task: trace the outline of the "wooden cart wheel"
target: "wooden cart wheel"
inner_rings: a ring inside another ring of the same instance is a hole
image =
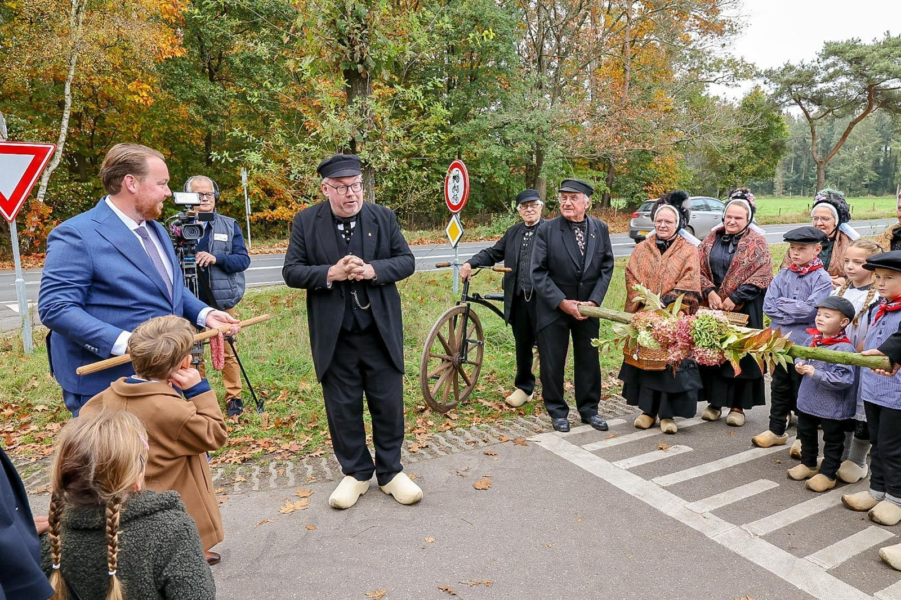
[[[434,410],[445,413],[467,399],[474,389],[478,379],[483,359],[484,345],[484,334],[479,318],[470,308],[465,335],[462,330],[463,326],[465,306],[455,306],[444,313],[433,326],[426,339],[421,360],[420,375],[422,393],[427,404]],[[468,344],[468,354],[466,363],[461,360],[464,344]]]

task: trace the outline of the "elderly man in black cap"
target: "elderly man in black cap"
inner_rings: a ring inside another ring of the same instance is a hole
[[[542,222],[541,212],[543,204],[538,190],[527,189],[516,196],[518,211],[524,222],[512,226],[494,246],[483,250],[464,263],[459,272],[464,281],[470,277],[472,268],[489,267],[502,261],[512,271],[505,274],[503,279],[504,299],[504,317],[506,322],[511,325],[515,341],[517,370],[514,382],[515,390],[505,400],[511,407],[519,407],[532,399],[535,385],[535,377],[532,371],[533,359],[533,348],[537,340],[537,325],[536,303],[532,285],[530,263],[535,233]]]
[[[599,336],[599,319],[585,317],[579,311],[579,305],[601,306],[613,274],[614,258],[607,225],[603,221],[586,215],[594,189],[589,183],[576,179],[566,179],[558,189],[561,216],[547,222],[538,229],[532,259],[532,283],[538,300],[537,319],[542,396],[555,430],[565,432],[570,430],[568,419],[569,408],[564,398],[564,371],[570,336],[573,342],[575,399],[582,421],[597,430],[607,431],[607,423],[597,414],[601,391],[601,376],[598,350],[591,341]]]
[[[353,506],[361,495],[367,492],[374,472],[381,490],[403,504],[412,504],[422,499],[422,490],[402,472],[401,447],[404,436],[403,393],[403,330],[400,297],[395,283],[412,275],[416,261],[401,233],[394,212],[384,207],[363,202],[360,158],[354,155],[337,155],[321,162],[317,170],[322,178],[321,190],[328,200],[299,212],[295,217],[282,275],[289,287],[306,289],[309,328],[315,369],[322,388],[333,447],[345,477],[329,499],[331,507],[345,509]],[[364,392],[371,415],[375,463],[367,446],[363,414]]]

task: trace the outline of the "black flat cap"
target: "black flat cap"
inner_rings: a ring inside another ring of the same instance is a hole
[[[337,154],[322,161],[317,168],[318,174],[324,178],[337,178],[351,176],[356,176],[361,174],[361,160],[357,155],[347,154]]]
[[[887,269],[901,272],[901,251],[891,251],[873,255],[869,257],[863,267],[868,270],[872,271],[878,268]]]
[[[821,244],[825,242],[827,238],[826,234],[817,228],[810,226],[804,226],[789,231],[784,234],[784,241],[791,243],[812,244],[817,243]]]
[[[852,303],[846,299],[838,296],[828,296],[817,304],[817,308],[824,308],[838,311],[849,319],[853,319],[856,313],[855,309]]]
[[[571,192],[582,193],[589,197],[591,197],[594,191],[594,187],[589,183],[583,180],[577,179],[566,179],[561,182],[558,192]]]
[[[524,203],[536,201],[541,201],[540,195],[538,191],[534,189],[526,189],[518,194],[516,197],[516,202],[518,206]]]

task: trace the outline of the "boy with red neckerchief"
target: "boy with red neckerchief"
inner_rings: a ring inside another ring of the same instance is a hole
[[[869,518],[879,524],[891,526],[901,522],[901,371],[887,378],[868,369],[861,369],[860,395],[863,399],[871,441],[870,490],[842,496],[842,502],[852,510],[869,512]],[[864,351],[878,348],[901,327],[901,250],[872,255],[863,267],[874,271],[877,288],[882,298],[871,313],[872,317],[864,344]],[[901,570],[901,544],[880,549],[880,557],[895,569]]]
[[[796,344],[809,344],[810,337],[806,330],[813,327],[818,303],[832,292],[832,279],[817,256],[827,236],[821,231],[809,225],[791,230],[784,235],[784,240],[790,244],[787,254],[792,262],[778,273],[767,290],[762,311],[771,318],[771,329],[779,329]],[[752,444],[763,448],[785,444],[787,440],[786,431],[791,412],[796,410],[797,397],[802,378],[795,370],[776,367],[772,373],[769,426],[768,430],[752,438]]]
[[[797,403],[798,423],[798,438],[801,442],[801,463],[787,471],[788,478],[799,481],[808,479],[806,486],[811,491],[824,492],[835,487],[837,471],[841,463],[848,421],[854,417],[856,410],[858,371],[856,367],[817,360],[795,359],[795,371],[803,377],[799,390]],[[844,298],[829,296],[817,304],[816,327],[806,330],[811,336],[810,347],[825,347],[832,351],[855,352],[854,346],[844,331],[856,313],[852,303]],[[822,464],[818,467],[818,429],[821,425],[823,432],[824,454]]]

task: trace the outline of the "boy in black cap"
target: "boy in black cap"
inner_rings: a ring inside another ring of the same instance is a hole
[[[510,227],[495,245],[478,253],[464,263],[460,270],[460,276],[465,282],[471,275],[472,268],[489,267],[501,262],[512,271],[505,273],[503,280],[504,298],[504,319],[512,328],[515,342],[516,364],[515,389],[505,400],[511,407],[519,407],[532,400],[535,383],[535,377],[532,371],[533,361],[533,349],[537,341],[536,299],[532,285],[530,263],[535,233],[543,221],[541,214],[543,203],[537,190],[527,189],[516,196],[518,211],[523,222]]]
[[[788,477],[798,481],[809,479],[805,487],[816,492],[823,492],[835,487],[837,471],[840,465],[844,446],[845,432],[856,411],[858,368],[814,359],[807,360],[795,359],[795,369],[803,378],[799,388],[797,404],[798,422],[798,438],[801,442],[801,463],[788,471]],[[830,295],[817,304],[816,327],[808,330],[812,337],[811,347],[826,347],[830,350],[844,352],[855,352],[855,348],[845,333],[845,329],[854,317],[856,310],[849,300]],[[823,429],[824,457],[822,463],[818,468],[818,426]]]
[[[818,257],[825,234],[814,227],[806,226],[791,230],[784,235],[784,240],[790,244],[787,254],[792,261],[776,275],[766,293],[763,308],[764,313],[772,319],[771,328],[780,330],[796,344],[806,344],[810,342],[809,328],[813,327],[818,303],[829,295],[832,290],[831,278]],[[752,443],[760,448],[786,444],[787,437],[786,431],[791,411],[795,410],[802,374],[776,366],[772,374],[771,389],[771,404],[768,430],[752,438]]]
[[[842,496],[843,503],[852,510],[869,511],[870,519],[882,525],[894,525],[901,521],[901,372],[887,377],[862,368],[860,378],[860,393],[864,403],[871,444],[870,487],[868,491]],[[874,311],[864,344],[864,351],[878,348],[890,337],[898,332],[901,325],[901,250],[872,255],[863,267],[875,272],[876,283],[881,299]],[[880,549],[880,556],[894,568],[901,570],[901,544]]]

